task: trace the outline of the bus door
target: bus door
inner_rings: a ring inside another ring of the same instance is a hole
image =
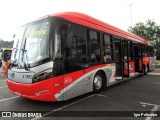
[[[143,49],[142,45],[139,45],[139,50],[138,48],[139,52],[139,72],[142,73],[143,73],[143,51],[142,47]]]
[[[139,44],[135,43],[133,45],[134,52],[134,56],[135,68],[135,73],[141,73],[142,71],[142,61],[143,63],[142,58],[142,48]]]
[[[124,40],[122,42],[122,59],[123,73],[123,77],[127,77],[128,78],[130,73],[129,72],[129,63],[128,50],[128,41]]]
[[[121,41],[123,40],[115,38],[114,39],[114,48],[115,46],[114,53],[114,57],[116,65],[116,80],[122,80],[123,78],[123,69],[122,54],[122,46]]]

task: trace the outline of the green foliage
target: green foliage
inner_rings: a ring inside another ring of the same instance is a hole
[[[141,37],[152,42],[154,44],[155,48],[160,49],[160,26],[158,25],[153,21],[149,19],[144,23],[140,22],[135,24],[133,27],[129,27],[128,31]]]
[[[0,48],[12,48],[13,46],[13,41],[6,41],[0,40]]]

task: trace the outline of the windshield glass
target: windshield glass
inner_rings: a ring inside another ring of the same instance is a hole
[[[14,41],[13,50],[11,58],[11,62],[14,64],[18,64],[22,66],[23,66],[23,63],[31,64],[39,61],[49,57],[49,36],[50,22],[46,19],[42,19],[44,20],[41,20],[34,22],[28,24],[19,28],[18,29],[14,37]]]
[[[25,50],[24,51],[22,55],[23,59],[22,61],[29,63],[33,63],[45,58],[47,58],[49,55],[49,33],[50,23],[47,21],[43,21],[45,20],[41,21],[40,21],[32,23],[27,26],[26,31],[24,35],[25,36],[23,44],[23,48],[21,48]]]
[[[14,42],[12,51],[11,62],[13,63],[17,63],[17,59],[18,60],[21,47],[21,45],[23,37],[24,31],[26,26],[21,26],[23,27],[19,27],[17,30],[15,35],[14,36]]]

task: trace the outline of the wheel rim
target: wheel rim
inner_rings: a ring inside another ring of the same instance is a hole
[[[98,74],[94,79],[94,86],[96,90],[97,90],[101,89],[102,85],[102,79]]]

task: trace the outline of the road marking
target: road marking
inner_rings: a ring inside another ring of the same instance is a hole
[[[155,110],[156,112],[160,106],[155,104],[148,103],[140,102],[140,104],[145,105],[154,106],[150,113],[150,114],[154,114]],[[151,117],[146,117],[145,120],[151,120],[153,118]]]
[[[148,103],[140,102],[140,104],[153,106],[159,106],[159,105]]]
[[[1,98],[0,102],[6,101],[12,99],[19,97],[20,96],[15,96],[13,97],[2,99]]]
[[[106,98],[108,96],[101,94],[94,94],[98,96],[105,97]]]
[[[160,84],[160,82],[153,82],[156,84]]]
[[[91,95],[85,98],[79,100],[75,102],[69,104],[62,107],[58,108],[46,113],[40,117],[37,117],[30,120],[36,120],[48,115],[57,111],[59,111],[63,109],[71,106],[75,104],[85,100],[94,96],[106,97],[104,98],[108,97],[107,96],[100,94],[93,94],[95,95]]]
[[[147,73],[147,75],[160,75],[160,73]]]
[[[3,86],[5,87],[0,87],[0,89],[3,88],[8,88],[8,86]]]

